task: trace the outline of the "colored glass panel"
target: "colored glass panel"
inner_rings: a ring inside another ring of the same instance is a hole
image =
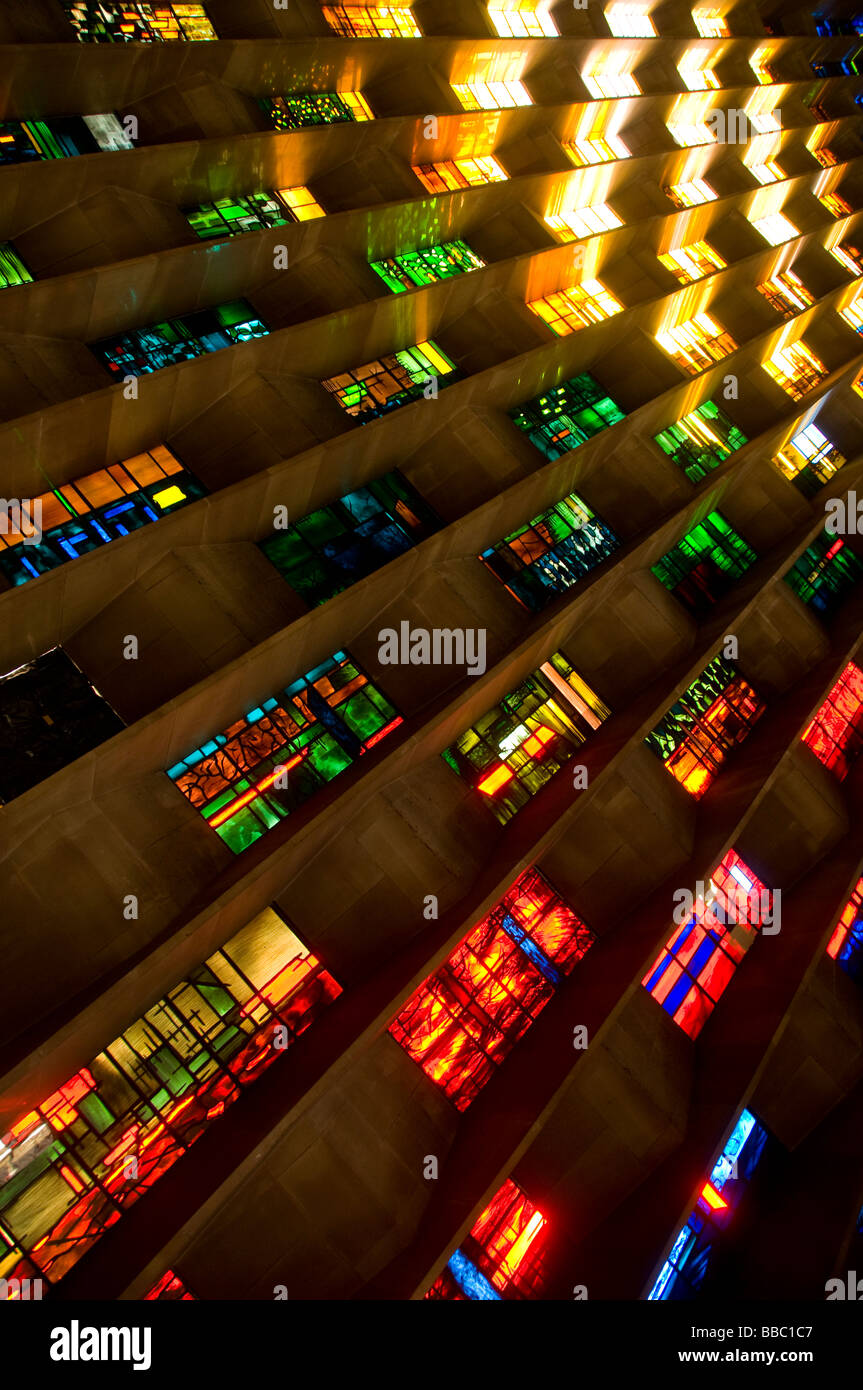
[[[556,596],[565,592],[585,577],[617,549],[620,542],[609,526],[592,511],[582,499],[572,493],[481,553],[479,558],[522,606],[537,612]]]
[[[16,251],[11,242],[0,243],[0,289],[24,284],[32,281],[33,277]]]
[[[213,737],[167,771],[172,780],[234,853],[239,853],[260,838],[403,722],[391,704],[342,650]]]
[[[508,175],[496,158],[489,156],[473,157],[412,166],[413,172],[428,191],[434,194],[480,186],[508,179]]]
[[[461,1111],[467,1109],[567,976],[593,943],[594,937],[540,873],[533,868],[525,872],[456,949],[445,963],[417,989],[390,1025],[389,1033]]]
[[[802,736],[802,740],[822,763],[840,780],[844,780],[863,747],[863,671],[853,662],[849,662]]]
[[[478,1218],[462,1245],[454,1252],[442,1274],[425,1294],[426,1299],[492,1301],[537,1297],[543,1283],[543,1258],[548,1236],[548,1221],[513,1180],[507,1179]]]
[[[544,321],[557,336],[564,336],[590,324],[602,321],[623,310],[623,306],[599,280],[590,279],[577,286],[561,290],[548,296],[527,302],[528,308]]]
[[[719,512],[714,511],[685,535],[680,542],[651,567],[651,571],[694,616],[703,616],[733,585],[757,559],[757,554]]]
[[[785,581],[805,604],[813,609],[823,619],[829,618],[841,604],[863,575],[863,563],[842,538],[832,536],[825,531],[804,551],[784,577]]]
[[[812,496],[833,478],[846,461],[842,454],[814,423],[810,423],[795,435],[773,459],[774,465],[806,496]]]
[[[571,666],[562,653],[555,653],[441,754],[448,766],[480,793],[499,822],[506,824],[575,753],[577,749],[610,714],[608,708]]]
[[[775,246],[800,235],[798,228],[782,213],[773,213],[752,222],[753,227],[768,241],[771,246]]]
[[[695,799],[700,799],[711,784],[734,747],[745,739],[766,708],[752,687],[738,675],[733,665],[722,657],[716,657],[680,696],[645,739],[648,746],[662,760],[669,771]]]
[[[0,122],[0,165],[62,158],[103,151],[133,148],[133,143],[114,114],[106,113],[84,117],[53,117],[49,120],[7,121]]]
[[[321,508],[260,544],[263,551],[285,579],[311,605],[320,604],[420,542],[440,527],[440,521],[397,470]]]
[[[603,430],[625,418],[623,411],[606,393],[600,383],[587,372],[566,381],[509,412],[511,418],[548,460],[552,460],[577,447]]]
[[[143,1301],[197,1301],[194,1296],[186,1287],[178,1275],[172,1270],[167,1270],[163,1276],[143,1295]]]
[[[535,4],[516,8],[512,6],[507,7],[488,3],[488,14],[496,33],[502,37],[529,37],[558,36],[559,32],[551,15],[547,13],[545,5],[538,6]]]
[[[848,902],[844,907],[827,947],[827,953],[858,984],[863,983],[863,877],[857,883]]]
[[[520,80],[493,81],[489,82],[476,80],[462,83],[451,83],[453,90],[463,110],[474,111],[522,107],[532,105],[532,99]]]
[[[655,335],[657,342],[678,364],[688,374],[695,375],[726,356],[737,348],[737,342],[709,314],[702,312],[685,322]]]
[[[562,242],[567,242],[573,239],[581,239],[622,226],[622,221],[607,203],[588,205],[567,211],[546,214],[545,223],[554,231]]]
[[[309,215],[324,216],[323,211],[305,187],[257,193],[241,197],[221,199],[182,211],[196,234],[203,239],[232,236],[249,231],[289,224],[308,219]],[[312,214],[301,215],[300,210],[311,206],[318,210]]]
[[[277,912],[266,908],[41,1104],[20,1119],[0,1141],[0,1239],[26,1253],[47,1281],[56,1284],[99,1239],[205,1132],[341,992],[341,988]],[[166,1290],[145,1297],[180,1297]],[[6,1273],[0,1253],[0,1274]]]
[[[149,3],[133,0],[63,0],[64,9],[81,42],[146,42],[215,40],[217,36],[208,18],[203,5],[195,3]]]
[[[692,283],[717,270],[726,268],[727,263],[706,241],[701,240],[660,255],[658,259],[676,278],[683,285]]]
[[[120,377],[141,375],[239,343],[268,335],[269,330],[245,300],[240,300],[209,310],[202,310],[141,329],[136,329],[89,344],[90,348],[104,363],[109,371]]]
[[[366,6],[346,4],[322,6],[323,18],[334,32],[341,36],[359,38],[384,38],[421,37],[421,32],[414,19],[410,8],[381,5]]]
[[[573,139],[562,142],[563,148],[578,168],[630,157],[631,152],[620,137],[601,126],[590,129],[589,134],[583,136],[577,135]]]
[[[758,291],[783,318],[789,318],[800,312],[814,302],[814,297],[794,272],[789,270],[777,274],[757,286]]]
[[[364,422],[423,397],[426,387],[435,381],[447,386],[461,376],[454,363],[434,342],[426,341],[324,380],[322,384],[348,414]]]
[[[259,103],[277,130],[292,130],[314,126],[370,120],[374,118],[369,106],[360,92],[314,92],[279,95],[272,98],[260,98]]]
[[[746,437],[712,401],[709,400],[654,437],[655,441],[677,466],[682,468],[691,482],[696,483],[748,441]]]
[[[664,192],[677,209],[682,209],[702,204],[717,199],[717,194],[705,179],[699,177],[695,179],[664,187]]]
[[[398,293],[475,270],[484,267],[486,263],[462,241],[453,241],[430,246],[416,251],[403,252],[397,257],[368,262],[370,266],[380,277],[391,291]]]

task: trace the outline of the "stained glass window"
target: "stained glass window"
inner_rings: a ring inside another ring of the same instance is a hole
[[[595,62],[591,70],[582,71],[581,77],[591,97],[595,99],[608,98],[617,98],[641,95],[641,89],[633,74],[613,69],[611,65],[615,60],[613,58],[607,61],[603,58]]]
[[[258,915],[33,1111],[23,1116],[0,1141],[0,1275],[18,1275],[22,1251],[50,1283],[55,1284],[205,1132],[342,991],[281,916],[269,908]],[[146,1297],[180,1297],[164,1288]]]
[[[746,437],[712,401],[709,400],[654,437],[655,441],[677,466],[682,468],[691,482],[696,483],[747,442]]]
[[[489,156],[479,156],[474,158],[463,158],[413,166],[413,171],[425,188],[433,194],[479,186],[509,179],[508,175],[496,158]]]
[[[390,1033],[461,1112],[466,1110],[594,941],[592,934],[536,868],[523,873],[501,899],[455,950],[445,963],[416,990],[390,1025]]]
[[[391,291],[398,293],[485,267],[486,262],[461,240],[433,245],[414,251],[403,252],[399,256],[370,262],[370,266],[380,277]]]
[[[842,782],[863,747],[863,670],[851,661],[843,671],[802,736],[802,740],[822,763]]]
[[[318,510],[261,543],[261,548],[285,579],[310,605],[320,604],[415,545],[441,527],[440,520],[396,470]]]
[[[425,1295],[426,1299],[491,1301],[536,1297],[543,1283],[543,1258],[548,1236],[548,1221],[513,1180],[507,1179],[477,1220],[462,1245],[454,1253],[444,1270]]]
[[[142,1297],[143,1301],[197,1301],[180,1278],[174,1271],[169,1269]]]
[[[700,48],[695,48],[686,51],[676,66],[685,86],[690,91],[700,91],[719,88],[721,84],[715,71],[710,67],[711,53]]]
[[[163,445],[80,478],[31,500],[16,526],[0,516],[0,572],[16,586],[145,525],[205,494],[205,489]]]
[[[752,226],[768,241],[771,246],[775,246],[799,236],[799,229],[783,214],[778,212],[763,217],[752,222]]]
[[[692,913],[682,925],[677,927],[641,983],[690,1038],[697,1037],[762,926],[773,921],[773,895],[733,849],[728,851],[711,877],[706,891],[696,896]]]
[[[802,340],[775,350],[771,358],[761,365],[773,379],[789,396],[796,400],[801,398],[821,383],[829,374],[828,369],[806,345]]]
[[[124,724],[62,648],[55,647],[28,663],[0,676],[0,803],[9,802],[123,729]]]
[[[203,310],[140,329],[136,329],[89,344],[91,349],[117,377],[137,376],[238,343],[265,336],[270,332],[247,301],[240,300],[209,310]]]
[[[556,652],[441,754],[452,770],[482,794],[487,806],[502,824],[506,824],[553,776],[610,714],[610,710],[572,667],[561,652]]]
[[[779,181],[785,178],[785,174],[774,158],[769,158],[760,162],[744,162],[745,166],[755,177],[759,184],[764,185]]]
[[[323,6],[322,15],[332,30],[341,36],[359,38],[382,38],[421,37],[421,32],[414,19],[410,8],[403,6],[339,4]]]
[[[608,318],[617,313],[622,312],[624,307],[601,282],[595,279],[588,279],[579,285],[564,289],[545,297],[527,302],[529,308],[548,325],[557,336],[564,336],[581,328]]]
[[[795,434],[792,438],[773,459],[775,466],[807,496],[812,496],[833,478],[847,460],[815,423],[811,423]]]
[[[717,270],[726,268],[727,263],[706,241],[701,240],[657,256],[660,263],[674,275],[679,282],[684,285],[692,283]]]
[[[637,4],[616,0],[605,8],[604,15],[611,34],[618,37],[654,37],[658,33],[650,17],[648,3]]]
[[[651,567],[651,571],[695,617],[703,616],[733,585],[757,559],[757,554],[719,512],[714,511],[687,533],[677,545]]]
[[[849,900],[842,912],[827,947],[827,952],[847,974],[859,984],[863,982],[863,878],[859,879]]]
[[[847,216],[851,214],[853,210],[850,204],[842,197],[836,193],[828,193],[820,196],[819,200],[828,212],[836,218]]]
[[[293,130],[307,127],[339,123],[367,121],[374,118],[371,109],[360,92],[344,91],[339,93],[319,92],[297,93],[259,99],[259,103],[277,130]]]
[[[463,110],[474,111],[522,107],[534,104],[522,81],[518,80],[493,81],[489,82],[476,80],[462,83],[451,83],[453,90]]]
[[[608,525],[592,511],[582,499],[573,492],[482,553],[479,558],[524,607],[537,612],[555,597],[575,585],[618,548],[620,541]]]
[[[707,312],[700,312],[689,320],[656,335],[657,342],[677,363],[688,374],[695,375],[726,356],[737,348],[737,342]]]
[[[488,3],[488,14],[496,33],[503,37],[531,37],[558,36],[559,32],[551,15],[547,13],[547,5],[543,3],[537,4],[535,0],[533,3],[519,7]]]
[[[625,418],[624,413],[595,378],[587,372],[566,381],[509,412],[511,418],[548,460],[555,460],[603,430]]]
[[[777,274],[757,286],[758,290],[773,308],[785,318],[792,317],[815,302],[812,294],[793,271],[788,270]]]
[[[235,854],[241,852],[275,826],[402,723],[402,718],[345,651],[340,651],[216,735],[167,771],[172,780]]]
[[[717,194],[705,179],[699,177],[695,179],[664,187],[664,192],[677,209],[682,209],[702,204],[717,199]]]
[[[851,245],[837,244],[830,248],[830,252],[854,278],[863,274],[863,253],[857,248]]]
[[[33,277],[16,251],[11,242],[0,243],[0,289],[24,284],[32,281]]]
[[[148,3],[144,0],[63,0],[64,8],[81,42],[143,42],[216,40],[217,36],[207,16],[204,6],[197,3]]]
[[[567,211],[546,214],[545,222],[558,236],[562,242],[586,238],[600,232],[611,230],[623,225],[622,221],[607,203],[587,205]]]
[[[709,663],[694,682],[684,691],[645,739],[648,746],[663,762],[669,771],[695,799],[700,799],[714,780],[735,745],[743,741],[766,709],[765,704],[729,661],[720,656]]]
[[[567,141],[562,142],[563,148],[578,168],[630,157],[630,151],[619,135],[610,131],[605,123],[591,128],[587,135],[578,135]]]
[[[777,1145],[763,1125],[748,1110],[744,1108],[700,1193],[690,1217],[675,1238],[670,1253],[648,1297],[648,1301],[672,1301],[691,1300],[699,1295],[718,1250],[728,1244],[728,1229],[743,1194],[752,1181],[756,1169]]]
[[[714,131],[703,122],[677,120],[667,122],[667,128],[673,139],[678,146],[685,148],[697,147],[717,142],[717,137]]]
[[[719,6],[698,7],[692,11],[692,18],[700,36],[709,38],[729,36],[730,30]]]
[[[460,373],[450,358],[433,341],[425,341],[325,380],[321,382],[348,414],[364,422],[423,397],[427,387],[434,381],[445,386],[459,379]]]
[[[0,165],[69,157],[95,152],[133,148],[133,143],[114,114],[106,114],[82,117],[53,117],[49,120],[11,121],[0,122]]]
[[[825,618],[829,617],[841,604],[863,574],[863,565],[857,555],[842,538],[832,536],[825,531],[803,553],[783,578],[804,603]]]
[[[294,223],[326,215],[307,188],[299,186],[294,188],[221,199],[183,210],[183,214],[199,238],[227,237],[254,230]]]

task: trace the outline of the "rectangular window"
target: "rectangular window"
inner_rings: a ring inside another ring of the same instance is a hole
[[[322,385],[335,396],[339,404],[348,414],[365,422],[422,397],[428,384],[434,380],[445,386],[459,379],[460,373],[450,358],[432,341],[426,341],[323,381]]]
[[[548,1236],[548,1221],[512,1179],[507,1179],[477,1220],[462,1244],[453,1254],[445,1268],[425,1295],[425,1299],[487,1301],[538,1297],[543,1281],[543,1257]]]
[[[577,136],[570,140],[562,142],[563,147],[576,167],[583,167],[630,157],[631,152],[620,137],[600,126],[593,129],[585,136]]]
[[[800,235],[799,230],[783,213],[775,213],[753,221],[752,225],[771,246],[777,246]]]
[[[847,460],[815,424],[811,423],[793,437],[773,459],[774,465],[806,496],[812,496],[831,480]]]
[[[358,38],[382,38],[421,37],[421,31],[417,25],[410,8],[404,6],[339,4],[322,6],[323,18],[333,31],[340,36]]]
[[[50,120],[14,121],[0,122],[0,165],[70,157],[96,152],[134,148],[133,143],[114,114],[106,113],[82,117],[55,117]]]
[[[281,916],[269,907],[252,920],[38,1107],[20,1119],[0,1143],[0,1272],[4,1263],[4,1244],[27,1253],[42,1276],[55,1285],[101,1237],[205,1132],[342,991]],[[164,1289],[150,1297],[181,1297]]]
[[[559,235],[562,242],[589,237],[597,233],[610,230],[622,226],[623,222],[612,210],[608,204],[595,204],[564,212],[549,214],[545,217],[546,224]]]
[[[468,111],[481,111],[531,106],[533,101],[521,80],[514,79],[506,81],[472,81],[464,83],[452,83],[452,88],[462,108]]]
[[[689,532],[650,569],[653,574],[695,617],[702,617],[730,590],[757,558],[756,553],[718,511],[713,511]]]
[[[370,266],[380,277],[392,292],[398,293],[482,268],[487,264],[464,241],[453,241],[429,246],[413,251],[406,251],[395,257],[369,262]]]
[[[760,293],[783,318],[793,317],[814,302],[814,296],[791,269],[778,273],[756,287]]]
[[[801,339],[795,343],[776,350],[771,358],[761,365],[781,389],[795,400],[800,399],[817,386],[829,375],[828,369],[806,345]]]
[[[163,445],[80,478],[33,499],[15,527],[7,514],[0,522],[0,570],[15,587],[172,512],[205,494],[205,489]]]
[[[397,470],[324,506],[259,544],[261,549],[283,577],[310,606],[319,605],[414,546],[441,527],[439,520]]]
[[[143,1301],[198,1301],[175,1272],[169,1269],[142,1297]]]
[[[702,122],[668,121],[667,129],[678,146],[686,148],[696,147],[715,143],[717,139],[715,132]]]
[[[824,531],[813,544],[806,549],[786,574],[784,580],[804,603],[825,619],[829,618],[839,607],[863,575],[863,564],[845,541]]]
[[[425,188],[433,194],[480,186],[507,180],[509,176],[497,160],[491,156],[465,158],[412,166],[413,171]]]
[[[717,270],[726,268],[727,263],[705,240],[701,240],[657,256],[660,263],[674,275],[680,284],[686,285],[694,282]]]
[[[770,158],[762,162],[745,162],[745,166],[753,175],[761,186],[781,180],[786,177],[784,172],[774,158]]]
[[[280,95],[270,98],[260,98],[259,103],[276,130],[290,130],[330,124],[373,120],[373,114],[365,98],[357,91],[330,92],[312,92]]]
[[[802,736],[802,741],[810,748],[821,763],[842,782],[863,748],[863,671],[853,662],[849,662]]]
[[[545,5],[537,5],[535,0],[533,4],[525,5],[518,8],[489,3],[488,12],[490,20],[497,34],[502,37],[529,37],[558,36],[559,32]]]
[[[730,30],[719,6],[711,7],[700,7],[692,11],[692,17],[699,35],[706,38],[716,38],[730,36]]]
[[[719,656],[714,659],[681,695],[646,738],[645,743],[663,762],[671,774],[696,799],[700,799],[711,785],[733,748],[747,737],[752,727],[765,711],[766,705],[730,662]]]
[[[734,351],[739,344],[706,312],[701,312],[682,324],[657,334],[656,339],[660,345],[688,375],[695,375]]]
[[[856,333],[863,333],[863,292],[858,292],[855,298],[840,311],[841,316]]]
[[[582,71],[581,77],[591,97],[595,99],[605,99],[641,95],[641,89],[632,73],[613,71],[600,62],[590,71]]]
[[[522,874],[502,898],[458,946],[443,965],[414,992],[389,1027],[390,1034],[461,1112],[467,1109],[592,944],[595,937],[536,868]]]
[[[268,335],[269,329],[257,318],[251,305],[246,300],[239,300],[210,310],[198,311],[141,329],[136,329],[90,344],[91,349],[117,377],[138,376],[242,342]]]
[[[711,55],[698,48],[686,51],[677,66],[681,78],[688,91],[702,91],[719,88],[721,84],[717,75],[709,65]]]
[[[610,527],[593,512],[580,497],[572,493],[482,553],[480,559],[521,605],[533,611],[539,611],[555,597],[570,589],[612,554],[621,543]]]
[[[728,1244],[728,1228],[736,1208],[763,1158],[779,1146],[748,1109],[744,1109],[700,1193],[691,1215],[675,1238],[670,1253],[648,1297],[648,1301],[690,1300],[701,1294],[705,1279],[719,1250]]]
[[[663,191],[677,209],[683,209],[699,205],[717,199],[717,194],[705,179],[699,177],[688,181],[664,187]]]
[[[604,13],[611,34],[617,37],[654,37],[657,33],[647,6],[630,3],[621,3],[617,1],[607,6]]]
[[[340,651],[216,735],[168,770],[168,776],[235,854],[242,852],[399,726],[403,719],[346,652]]]
[[[642,981],[643,986],[691,1039],[698,1036],[741,961],[755,940],[761,925],[772,921],[772,894],[732,848],[711,876],[706,892],[695,897],[693,913],[674,932]]]
[[[183,214],[199,238],[204,239],[228,237],[254,230],[285,225],[325,215],[307,188],[301,187],[258,193],[237,197],[228,197],[183,210]]]
[[[610,426],[624,419],[624,414],[596,379],[587,372],[566,381],[509,412],[517,427],[527,434],[530,441],[549,460],[556,459]]]
[[[445,762],[468,784],[481,793],[494,816],[504,825],[516,815],[576,751],[611,712],[597,696],[558,651],[441,754]]]
[[[842,197],[836,193],[828,193],[819,196],[819,200],[828,212],[829,211],[834,218],[839,218],[850,215],[853,211],[851,205]]]
[[[806,147],[822,167],[834,167],[838,162],[836,155],[826,146],[819,143],[829,137],[830,125],[819,125],[812,132],[806,142]]]
[[[11,242],[0,243],[0,289],[25,284],[33,281],[33,277],[16,251]]]
[[[0,804],[7,803],[90,751],[123,729],[124,724],[79,668],[60,647],[55,647],[26,664],[0,676]]]
[[[537,300],[528,301],[528,307],[549,326],[557,336],[565,336],[581,328],[608,318],[622,311],[624,307],[599,280],[592,279]]]
[[[139,3],[134,0],[63,0],[63,7],[81,42],[143,42],[216,40],[217,36],[207,16],[204,6],[196,3]]]
[[[774,68],[770,64],[770,60],[774,55],[773,46],[767,45],[758,48],[751,56],[749,62],[757,81],[761,85],[767,85],[777,81]]]
[[[691,482],[698,482],[747,441],[746,437],[712,401],[709,400],[654,437],[655,441],[677,466],[682,468]]]
[[[863,877],[858,882],[848,902],[842,912],[827,947],[827,954],[858,984],[863,983]]]
[[[857,248],[849,244],[835,244],[829,251],[852,276],[856,277],[863,274],[863,253]]]

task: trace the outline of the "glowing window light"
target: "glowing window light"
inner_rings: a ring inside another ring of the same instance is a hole
[[[522,81],[517,80],[507,81],[474,81],[463,83],[452,83],[452,88],[463,108],[469,111],[476,111],[531,106],[533,102]]]
[[[170,1268],[142,1297],[143,1301],[198,1301],[185,1285],[179,1276]]]
[[[723,358],[736,349],[738,344],[707,312],[701,312],[686,322],[656,334],[656,340],[687,374],[694,375]]]
[[[629,3],[623,3],[617,2],[607,6],[604,13],[611,34],[617,37],[654,37],[657,33],[649,14],[649,10],[646,6]]]
[[[488,11],[490,20],[498,35],[504,37],[529,37],[560,36],[552,16],[543,10],[525,7],[519,8],[504,8],[489,2]]]
[[[426,341],[324,380],[322,384],[336,399],[344,411],[364,422],[423,397],[425,389],[432,381],[449,378],[441,383],[447,385],[459,378],[458,368],[433,341]]]
[[[715,72],[709,65],[710,55],[698,49],[693,49],[684,54],[677,66],[679,74],[686,88],[691,91],[700,91],[720,88],[721,84]]]
[[[548,1221],[512,1179],[507,1179],[475,1223],[462,1245],[456,1250],[442,1273],[426,1293],[425,1299],[487,1301],[536,1297],[543,1283],[543,1256],[548,1234]]]
[[[802,554],[786,574],[784,580],[801,601],[826,620],[837,610],[863,576],[863,564],[843,539],[824,531]]]
[[[847,460],[815,423],[810,423],[797,433],[792,438],[772,460],[777,469],[807,496],[811,496],[832,479]]]
[[[719,656],[712,661],[680,696],[645,739],[646,744],[661,760],[671,774],[694,799],[700,799],[711,785],[733,748],[746,738],[767,707],[755,691],[737,672],[731,663]]]
[[[204,239],[229,237],[250,231],[289,224],[324,216],[324,212],[307,187],[298,186],[294,188],[220,199],[192,208],[183,209],[183,214],[199,238]]]
[[[798,228],[782,213],[774,213],[751,222],[753,227],[772,246],[777,246],[800,235]]]
[[[571,140],[562,142],[566,152],[577,167],[583,167],[630,157],[630,151],[619,136],[606,132],[600,127],[586,136],[576,136]]]
[[[773,157],[761,162],[745,163],[745,167],[751,172],[761,186],[784,179],[786,175]]]
[[[843,781],[863,747],[863,670],[851,661],[845,668],[803,734],[802,739],[824,766],[834,773],[839,781]]]
[[[323,208],[319,205],[307,187],[303,185],[276,190],[277,195],[285,205],[295,220],[299,222],[315,219],[325,215]]]
[[[717,270],[726,268],[727,263],[706,241],[701,240],[657,256],[660,263],[674,275],[679,282],[684,285],[692,283]]]
[[[854,246],[837,244],[830,248],[830,252],[850,274],[856,277],[863,274],[863,254]]]
[[[773,48],[769,45],[758,48],[750,57],[749,64],[755,74],[757,82],[761,85],[771,84],[777,80],[770,64],[770,60],[774,52]]]
[[[0,242],[0,289],[25,284],[33,281],[33,276],[24,263],[11,242]]]
[[[582,72],[581,76],[591,96],[595,98],[619,98],[641,94],[641,89],[633,74],[608,71],[601,61],[597,63],[592,70]]]
[[[696,898],[692,915],[674,931],[643,979],[642,985],[691,1039],[697,1037],[732,978],[737,967],[757,937],[760,927],[772,921],[772,894],[732,848],[711,876],[706,893]]]
[[[795,343],[776,349],[771,358],[761,364],[777,385],[795,400],[800,399],[809,391],[813,389],[829,375],[828,369],[806,345],[801,339]]]
[[[840,316],[858,333],[863,333],[863,290],[840,312]]]
[[[33,499],[28,515],[21,520],[29,538],[7,522],[0,534],[0,571],[16,587],[77,557],[121,537],[202,496],[206,490],[163,445],[77,479]],[[33,518],[40,517],[40,540],[33,540]]]
[[[574,449],[599,432],[626,418],[620,408],[607,394],[599,382],[588,373],[583,373],[511,410],[510,415],[517,427],[527,434],[529,441],[549,460],[553,460]]]
[[[141,329],[130,330],[117,336],[89,344],[91,350],[118,379],[126,375],[141,375],[224,348],[268,335],[270,330],[254,313],[251,305],[244,299],[179,317]]]
[[[686,475],[694,484],[748,441],[746,437],[712,401],[709,400],[654,437],[656,443]]]
[[[620,541],[608,525],[597,516],[577,494],[571,493],[480,554],[479,558],[522,606],[537,612],[557,595],[565,592],[583,579],[619,547]]]
[[[684,209],[703,204],[716,199],[717,194],[705,179],[699,177],[695,179],[664,187],[665,194],[678,209]]]
[[[205,6],[195,3],[140,3],[136,0],[97,0],[62,0],[64,10],[82,42],[118,42],[211,41],[217,39],[217,35],[207,16]]]
[[[322,11],[323,18],[333,31],[340,36],[358,38],[379,38],[386,39],[406,37],[422,37],[421,32],[409,7],[341,4],[323,6]]]
[[[602,321],[623,310],[623,306],[599,280],[590,279],[577,286],[562,290],[545,297],[528,302],[528,307],[539,317],[559,336],[564,336],[590,324]]]
[[[433,194],[481,186],[507,180],[509,176],[497,159],[491,156],[464,158],[412,166],[413,172],[428,191]]]
[[[836,193],[827,193],[819,196],[818,200],[826,210],[830,212],[834,218],[838,218],[850,215],[853,210],[850,204],[842,197]]]
[[[330,93],[311,92],[305,93],[295,93],[259,99],[259,103],[277,130],[291,130],[328,124],[362,122],[374,119],[370,106],[359,91],[342,91]]]
[[[713,511],[683,536],[681,540],[651,567],[651,572],[696,619],[704,616],[733,586],[758,558],[757,553],[718,511]]]
[[[676,144],[681,147],[690,148],[715,143],[717,139],[716,133],[702,122],[668,121],[666,126]]]
[[[558,234],[562,241],[585,238],[623,225],[622,221],[607,204],[595,204],[568,211],[546,215],[545,220],[547,225]]]
[[[863,878],[860,878],[841,914],[827,947],[827,953],[859,985],[863,980]]]
[[[672,1248],[648,1297],[648,1301],[691,1300],[699,1295],[717,1251],[727,1240],[727,1229],[745,1188],[751,1181],[761,1160],[778,1146],[765,1129],[748,1110],[744,1109],[698,1198],[690,1216],[673,1241]]]
[[[593,943],[593,934],[535,868],[521,875],[488,914],[474,927],[443,965],[413,993],[389,1027],[389,1033],[461,1112],[467,1109]]]
[[[756,287],[771,306],[785,318],[792,317],[814,303],[814,296],[791,269],[778,273]]]
[[[768,111],[754,111],[745,113],[753,129],[759,134],[778,133],[781,129],[781,114],[774,110]]]
[[[82,116],[54,117],[49,120],[0,121],[0,165],[64,158],[100,151],[110,151],[134,148],[134,144],[113,112]]]
[[[274,1039],[278,1030],[290,1046],[343,990],[280,915],[268,907],[161,998],[98,1055],[3,1136],[0,1187],[0,1269],[6,1274],[7,1245],[16,1243],[50,1284],[57,1284],[102,1235],[190,1149],[220,1115],[280,1057]],[[181,1298],[163,1278],[148,1297]]]
[[[706,38],[717,38],[730,36],[730,29],[719,7],[700,7],[692,10],[692,17],[699,36]]]
[[[406,251],[395,257],[369,262],[370,266],[380,277],[392,292],[398,293],[483,268],[486,263],[464,241],[453,241],[430,246],[413,251]]]

